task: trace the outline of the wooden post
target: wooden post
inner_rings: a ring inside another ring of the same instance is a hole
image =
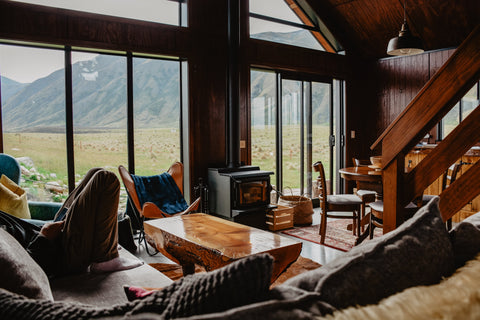
[[[393,230],[403,222],[403,210],[404,204],[402,206],[404,194],[403,184],[405,167],[404,165],[405,159],[404,154],[399,154],[396,158],[389,163],[388,166],[383,169],[383,202],[384,208],[383,217],[383,230],[384,234]]]

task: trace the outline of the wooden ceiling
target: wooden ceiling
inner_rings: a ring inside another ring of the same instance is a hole
[[[386,48],[389,40],[393,37],[397,36],[403,22],[403,0],[305,0],[322,20],[339,41],[348,53],[355,54],[365,58],[377,58],[387,57]],[[423,41],[426,51],[453,47],[457,47],[480,22],[480,0],[406,0],[407,22],[413,34],[420,37]]]

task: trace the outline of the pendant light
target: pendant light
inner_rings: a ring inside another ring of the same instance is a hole
[[[404,55],[409,55],[418,54],[424,52],[422,41],[421,39],[412,35],[408,27],[406,19],[406,0],[404,0],[404,21],[398,36],[391,39],[388,44],[387,50],[387,54],[395,56]]]

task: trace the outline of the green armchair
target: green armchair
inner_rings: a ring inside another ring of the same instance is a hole
[[[62,205],[61,203],[48,202],[32,201],[28,201],[29,210],[31,215],[31,219],[34,223],[43,225],[44,221],[52,220]],[[20,165],[16,159],[8,154],[0,153],[0,177],[3,173],[11,180],[17,184],[20,184],[21,170]],[[37,222],[34,220],[41,220]]]

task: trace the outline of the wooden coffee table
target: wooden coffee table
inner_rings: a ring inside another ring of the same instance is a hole
[[[262,253],[269,253],[274,259],[271,282],[273,282],[284,270],[288,265],[297,259],[301,251],[302,243],[277,234],[233,222],[210,215],[199,213],[145,221],[144,228],[147,240],[166,256],[181,265],[185,275],[194,273],[194,264],[201,265],[208,271],[222,267],[236,260],[252,255]]]

